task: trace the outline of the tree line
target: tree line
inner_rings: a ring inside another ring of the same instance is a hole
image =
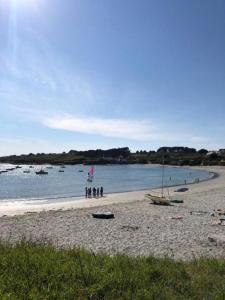
[[[70,150],[69,152],[57,153],[44,153],[15,155],[0,157],[0,163],[27,164],[117,164],[154,163],[158,164],[164,162],[165,164],[176,165],[225,165],[225,149],[221,149],[211,152],[205,149],[197,150],[193,148],[176,146],[174,147],[161,147],[155,151],[156,150],[140,150],[133,152],[127,147],[113,148],[105,150],[100,149],[80,151],[76,150]]]

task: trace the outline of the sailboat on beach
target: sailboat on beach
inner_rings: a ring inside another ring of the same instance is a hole
[[[161,195],[159,196],[160,195],[145,194],[145,196],[147,199],[152,201],[154,203],[152,204],[165,205],[170,205],[170,201],[164,194],[164,176],[165,170],[164,161],[164,157],[163,155],[162,168],[162,174],[161,191]]]
[[[94,168],[95,167],[91,166],[90,171],[89,169],[87,181],[90,182],[92,182],[94,178]]]

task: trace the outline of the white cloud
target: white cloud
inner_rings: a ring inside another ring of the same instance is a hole
[[[140,141],[156,141],[160,143],[178,143],[184,141],[191,140],[191,136],[182,132],[181,134],[178,130],[174,131],[170,131],[163,129],[163,127],[158,124],[145,120],[136,120],[116,119],[96,118],[86,117],[64,116],[61,117],[56,117],[44,118],[43,123],[46,126],[50,128],[57,129],[87,134],[93,134],[101,136],[117,138]]]
[[[188,132],[178,128],[169,128],[159,122],[148,121],[146,120],[141,120],[111,119],[101,118],[79,117],[68,115],[63,115],[65,116],[47,117],[42,120],[42,124],[50,128],[55,129],[69,131],[77,133],[91,134],[106,137],[117,138],[121,139],[145,142],[157,145],[156,147],[162,146],[187,146],[199,148],[206,147],[210,143],[209,139],[203,136],[197,136],[192,132]]]
[[[156,134],[155,129],[151,124],[145,121],[115,119],[93,118],[86,118],[66,116],[66,117],[47,118],[43,120],[44,125],[51,128],[83,133],[101,135],[101,136],[112,137],[127,139],[139,140],[141,141],[148,140],[156,138]]]

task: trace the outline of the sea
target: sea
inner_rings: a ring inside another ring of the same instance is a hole
[[[136,165],[100,165],[94,166],[94,175],[92,183],[87,181],[90,166],[84,165],[66,165],[64,169],[63,166],[35,165],[31,168],[23,164],[20,168],[0,174],[0,201],[9,200],[25,200],[29,199],[33,200],[48,199],[57,199],[69,197],[73,197],[79,199],[85,195],[85,187],[103,187],[105,194],[148,189],[164,186],[183,185],[186,183],[193,183],[197,181],[207,180],[214,175],[208,171],[182,167],[178,167],[146,165],[134,164]],[[16,167],[8,164],[0,164],[0,172],[9,168]],[[35,172],[41,169],[47,170],[48,175],[37,175]],[[30,173],[23,173],[29,169]],[[60,170],[65,172],[58,172]]]

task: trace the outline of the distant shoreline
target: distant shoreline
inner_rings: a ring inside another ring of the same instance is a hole
[[[148,151],[144,150],[133,152],[127,147],[115,148],[103,150],[101,149],[78,151],[80,150],[71,150],[67,152],[57,153],[33,153],[17,155],[0,156],[0,163],[19,164],[45,164],[58,165],[62,164],[69,165],[75,165],[79,164],[92,165],[125,164],[147,164],[145,163],[158,164],[163,163],[173,166],[202,166],[225,165],[225,149],[220,149],[217,151],[209,151],[205,149],[197,150],[194,148],[176,146],[174,147],[161,147],[156,150],[152,150]]]

